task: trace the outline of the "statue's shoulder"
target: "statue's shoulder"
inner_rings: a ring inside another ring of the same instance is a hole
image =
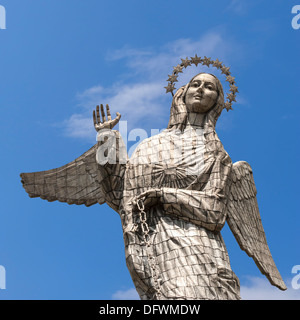
[[[150,137],[146,138],[141,142],[140,142],[136,148],[135,153],[138,152],[140,152],[145,149],[152,148],[157,145],[166,143],[166,142],[171,134],[169,129],[165,129],[160,132],[156,134],[151,135]]]
[[[171,131],[168,129],[163,129],[163,130],[157,133],[152,131],[150,137],[144,139],[140,144],[140,145],[145,144],[151,143],[158,142],[167,138],[168,138],[168,136],[172,135]]]

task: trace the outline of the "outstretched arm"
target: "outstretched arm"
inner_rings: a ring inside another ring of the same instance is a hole
[[[98,165],[98,172],[101,178],[101,184],[106,197],[106,201],[117,205],[123,194],[123,180],[127,159],[127,153],[125,145],[119,131],[115,130],[111,130],[117,125],[121,117],[121,113],[116,112],[116,118],[112,119],[109,107],[110,106],[106,105],[106,115],[102,103],[99,109],[99,104],[93,112],[93,120],[95,129],[98,133],[97,136],[98,146],[95,159]]]
[[[97,111],[93,110],[93,116],[94,126],[97,132],[98,149],[96,158],[98,163],[102,166],[108,166],[107,170],[109,174],[113,173],[114,169],[113,167],[109,168],[111,164],[112,165],[121,164],[126,164],[127,160],[127,154],[126,147],[120,134],[118,130],[111,130],[119,121],[122,115],[118,112],[116,114],[116,118],[112,119],[109,107],[107,104],[106,107],[107,117],[105,114],[103,105],[101,104],[99,109],[99,105],[97,105],[96,110]],[[101,116],[99,115],[101,110]]]

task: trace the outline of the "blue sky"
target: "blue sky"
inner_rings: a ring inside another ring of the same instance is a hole
[[[49,1],[27,0],[0,0],[6,11],[6,30],[0,30],[1,75],[0,80],[1,133],[0,137],[1,151],[0,265],[6,269],[6,290],[0,290],[0,299],[115,299],[136,297],[132,281],[126,267],[121,225],[118,215],[106,205],[89,207],[72,205],[29,198],[20,184],[19,173],[53,169],[74,160],[95,143],[95,134],[92,122],[92,111],[98,103],[109,103],[112,113],[119,111],[129,130],[141,128],[150,136],[151,129],[163,129],[168,124],[171,96],[165,94],[166,79],[182,58],[198,55],[217,58],[229,66],[239,88],[239,93],[233,111],[223,113],[217,126],[218,135],[233,161],[245,160],[252,166],[258,193],[258,200],[264,228],[273,257],[289,289],[283,293],[266,282],[253,261],[241,250],[227,226],[222,232],[228,249],[232,267],[241,280],[243,298],[300,299],[300,291],[291,288],[292,266],[300,265],[299,204],[299,117],[300,31],[292,28],[292,7],[300,2],[286,0],[260,1],[231,0],[191,1],[187,4],[177,0],[153,1],[136,0],[120,1],[79,0]],[[183,83],[198,71],[191,67],[179,80]],[[128,148],[132,147],[136,141],[128,141]],[[229,90],[223,78],[224,90]]]

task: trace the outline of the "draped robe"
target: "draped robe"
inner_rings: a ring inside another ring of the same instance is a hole
[[[226,195],[230,186],[229,176],[232,165],[231,159],[225,151],[213,127],[203,129],[190,126],[183,131],[168,128],[159,134],[142,141],[130,159],[124,164],[107,164],[101,166],[101,175],[107,177],[104,188],[107,195],[112,192],[111,200],[119,196],[119,212],[122,222],[127,266],[141,299],[239,299],[239,280],[231,269],[228,254],[220,232],[226,221]],[[143,198],[150,204],[145,206],[146,220],[149,230],[149,245],[145,243],[139,212],[135,204],[140,194],[147,192]],[[118,131],[111,131],[120,139]]]

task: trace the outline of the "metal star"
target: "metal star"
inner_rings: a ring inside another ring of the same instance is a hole
[[[188,57],[185,59],[181,59],[183,67],[185,67],[186,69],[186,67],[191,65],[191,62],[188,58]]]
[[[229,72],[230,68],[228,67],[223,66],[221,69],[223,75],[224,74],[228,76],[230,75],[230,70]]]
[[[213,62],[213,66],[217,68],[221,68],[223,66],[222,62],[221,62],[217,59]]]
[[[234,85],[231,85],[230,88],[229,92],[230,90],[232,93],[236,93],[239,92],[238,89],[238,87]]]
[[[182,72],[183,66],[178,65],[175,67],[173,67],[174,71],[174,73],[184,73]]]
[[[211,59],[206,57],[205,55],[202,63],[204,63],[202,64],[208,66],[208,68],[211,63],[212,65],[212,63]]]
[[[172,75],[168,75],[168,77],[169,77],[167,81],[175,82],[179,81],[177,79],[178,76],[174,74]]]
[[[226,102],[224,108],[226,108],[227,111],[232,110],[233,110],[231,104],[232,103]]]
[[[166,93],[171,92],[172,94],[174,89],[175,91],[175,84],[171,83],[169,83],[167,87],[163,87],[166,89]]]
[[[232,101],[236,102],[235,95],[233,93],[229,93],[228,95],[227,93],[227,97],[232,103]]]
[[[235,78],[229,75],[230,76],[227,76],[226,82],[227,80],[230,84],[234,84],[235,80]]]
[[[198,54],[195,54],[195,57],[191,57],[191,63],[195,64],[196,66],[203,61],[202,60],[201,58],[196,55]]]

